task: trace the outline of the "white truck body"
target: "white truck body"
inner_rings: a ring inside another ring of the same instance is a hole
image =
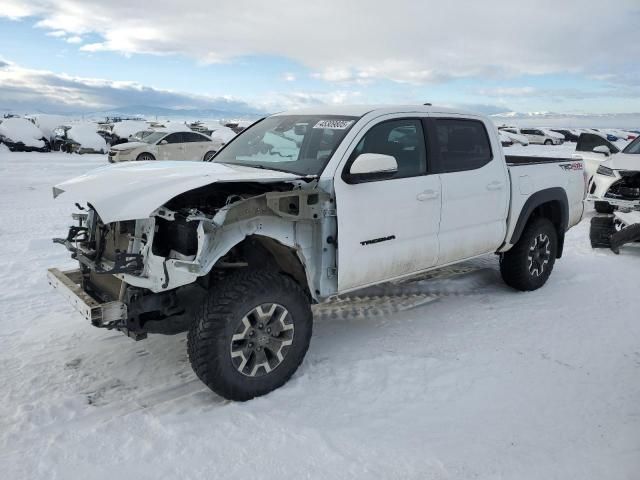
[[[209,292],[214,313],[192,321],[189,346],[194,370],[207,385],[228,398],[248,399],[281,385],[298,366],[280,367],[290,346],[300,363],[311,332],[309,316],[299,302],[317,301],[372,285],[402,278],[489,253],[499,254],[504,281],[518,290],[533,290],[544,285],[556,258],[561,258],[565,231],[581,221],[586,190],[582,161],[536,157],[505,157],[494,124],[484,116],[426,106],[379,106],[329,107],[282,113],[266,118],[236,136],[211,162],[138,162],[101,168],[53,187],[55,194],[89,205],[88,211],[76,215],[80,225],[71,228],[66,238],[54,240],[65,245],[81,265],[80,270],[66,273],[51,268],[48,279],[96,326],[121,330],[137,339],[145,336],[153,313],[171,322],[182,291],[196,285]],[[265,357],[270,340],[267,324],[286,337]],[[230,298],[238,299],[242,313],[215,310],[218,301],[228,307]],[[263,384],[241,383],[241,378],[272,374],[273,382]],[[214,329],[221,342],[210,343],[212,324],[234,326]],[[229,341],[231,354],[217,349]],[[252,284],[252,272],[264,281]],[[216,363],[215,376],[206,363]],[[247,303],[257,295],[257,306]]]

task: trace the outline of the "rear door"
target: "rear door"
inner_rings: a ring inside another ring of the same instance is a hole
[[[508,171],[502,155],[500,145],[488,133],[488,129],[494,127],[479,119],[471,119],[464,117],[447,115],[447,117],[433,118],[430,122],[430,137],[434,143],[434,157],[437,161],[437,170],[440,175],[442,190],[442,208],[439,235],[440,254],[438,260],[438,266],[486,253],[495,251],[503,242],[506,234],[506,221],[508,213],[509,184]]]
[[[168,135],[158,143],[158,147],[159,155],[162,160],[185,160],[184,144],[183,142],[182,133],[176,132]],[[163,140],[168,143],[163,144]]]
[[[521,133],[526,136],[530,143],[537,144],[543,144],[544,142],[544,138],[543,133],[535,129],[521,129]]]
[[[430,157],[425,142],[423,121],[416,114],[388,115],[375,120],[359,133],[352,144],[352,149],[336,171],[334,185],[336,198],[338,229],[338,290],[345,291],[399,277],[434,266],[437,262],[441,191],[439,176],[429,171]],[[393,156],[398,164],[398,171],[393,175],[384,179],[376,178],[354,178],[348,174],[352,162],[362,153],[379,153]]]
[[[185,158],[189,160],[202,160],[207,151],[214,150],[213,146],[207,137],[195,132],[186,132],[182,133],[185,144]]]

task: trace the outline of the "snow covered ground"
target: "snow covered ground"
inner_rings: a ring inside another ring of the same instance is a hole
[[[95,479],[306,478],[603,480],[638,479],[640,468],[640,248],[626,247],[618,257],[606,250],[592,251],[588,239],[588,218],[568,233],[564,257],[558,262],[547,286],[533,293],[517,293],[502,284],[494,255],[419,280],[367,292],[368,298],[352,298],[317,310],[314,339],[304,364],[288,384],[267,396],[245,403],[226,402],[205,388],[191,371],[186,354],[185,336],[154,336],[137,343],[118,333],[93,328],[47,285],[46,267],[74,267],[66,251],[49,240],[65,233],[73,206],[51,199],[52,184],[106,163],[104,155],[10,154],[0,148],[0,472],[3,479]],[[570,154],[573,144],[557,147],[511,147],[508,154]]]

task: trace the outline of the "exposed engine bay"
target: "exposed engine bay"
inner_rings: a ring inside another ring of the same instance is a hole
[[[618,199],[628,201],[640,201],[640,171],[631,171],[619,170],[618,172],[621,178],[610,186],[609,189],[604,196],[607,199]]]
[[[80,263],[82,289],[100,302],[120,302],[127,306],[127,313],[112,319],[99,318],[100,327],[121,329],[134,338],[143,338],[153,322],[185,313],[185,305],[192,303],[178,297],[198,294],[198,286],[207,287],[233,269],[248,267],[260,268],[274,265],[308,287],[310,299],[328,295],[336,290],[336,280],[321,274],[335,269],[335,242],[330,243],[336,234],[333,198],[316,188],[315,182],[296,181],[292,182],[260,183],[244,182],[211,184],[178,195],[152,213],[149,218],[103,223],[97,211],[90,205],[73,215],[78,224],[71,227],[66,237],[53,240],[64,245]]]

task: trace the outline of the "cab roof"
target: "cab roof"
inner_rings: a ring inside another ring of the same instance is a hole
[[[275,116],[294,115],[337,115],[361,117],[369,113],[388,114],[392,113],[409,112],[440,113],[454,113],[458,114],[480,116],[478,113],[468,112],[456,109],[427,105],[406,105],[400,104],[398,105],[388,104],[386,105],[325,105],[286,111],[275,114]]]

